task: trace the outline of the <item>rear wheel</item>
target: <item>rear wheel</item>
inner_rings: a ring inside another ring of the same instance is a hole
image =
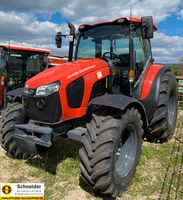
[[[26,115],[25,110],[23,105],[19,103],[11,103],[13,104],[8,104],[7,108],[3,111],[1,125],[0,135],[1,145],[5,150],[7,153],[7,155],[13,158],[24,159],[26,159],[33,156],[35,154],[36,150],[35,145],[15,138],[14,135],[14,125],[19,124],[28,123],[28,120]]]
[[[140,152],[142,143],[142,137],[143,133],[141,117],[139,113],[136,109],[132,108],[122,115],[122,119],[117,119],[112,116],[103,116],[94,114],[92,120],[87,126],[87,133],[82,136],[82,140],[83,146],[80,150],[79,153],[81,161],[80,166],[81,171],[81,175],[86,182],[92,185],[95,192],[107,197],[111,197],[115,198],[121,194],[129,184],[135,172],[138,161],[140,156]]]
[[[167,71],[162,77],[160,84],[159,94],[157,107],[153,118],[151,122],[150,121],[151,134],[155,139],[160,141],[161,142],[165,142],[169,140],[172,136],[174,132],[176,124],[177,112],[177,87],[176,80],[173,74],[169,71]]]

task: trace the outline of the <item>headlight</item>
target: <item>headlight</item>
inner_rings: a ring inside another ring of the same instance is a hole
[[[60,85],[60,83],[58,82],[57,82],[50,84],[41,86],[36,89],[36,93],[35,96],[47,96],[56,92],[59,91]]]

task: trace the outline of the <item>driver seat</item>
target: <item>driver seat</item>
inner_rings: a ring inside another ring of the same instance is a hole
[[[124,94],[125,95],[129,95],[130,93],[130,85],[128,77],[128,73],[130,69],[130,54],[120,54],[119,56],[120,62],[119,60],[117,68],[118,67],[120,71],[119,83],[120,89],[120,93]]]
[[[130,54],[120,54],[119,57],[120,61],[119,62],[119,66],[117,67],[128,69],[130,69]]]

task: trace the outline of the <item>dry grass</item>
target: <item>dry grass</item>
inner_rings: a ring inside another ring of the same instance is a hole
[[[78,154],[79,144],[71,143],[64,139],[65,140],[57,141],[56,145],[43,157],[38,156],[26,161],[18,160],[13,160],[5,155],[4,150],[0,148],[0,182],[44,182],[46,187],[45,192],[46,195],[45,200],[97,200],[102,199],[94,196],[90,187],[80,180],[79,161]],[[183,139],[183,131],[181,127],[183,126],[183,112],[179,113],[178,127],[175,133],[175,137],[165,144],[157,144],[144,142],[139,166],[131,184],[127,190],[119,200],[168,200],[166,199],[175,200],[183,200],[183,146],[181,142]]]

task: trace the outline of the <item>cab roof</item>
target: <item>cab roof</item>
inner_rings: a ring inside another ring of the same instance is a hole
[[[123,17],[113,20],[103,22],[99,22],[94,24],[84,24],[80,25],[79,30],[81,31],[85,29],[89,29],[96,26],[107,25],[117,24],[121,24],[125,22],[130,22],[130,21],[135,23],[139,23],[141,22],[141,18],[129,17]],[[157,25],[155,23],[153,24],[154,30],[155,32],[157,29]]]
[[[51,52],[49,50],[36,48],[28,47],[14,45],[0,44],[0,47],[2,47],[6,49],[12,50],[23,51],[35,52],[48,54]]]

